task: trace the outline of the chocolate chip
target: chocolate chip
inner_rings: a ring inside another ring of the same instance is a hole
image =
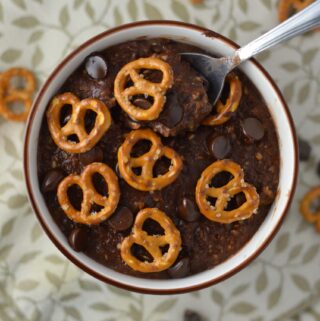
[[[203,320],[202,316],[198,313],[194,311],[190,310],[186,310],[184,314],[184,321],[201,321]]]
[[[85,65],[87,73],[93,78],[96,79],[101,79],[105,77],[107,73],[107,65],[105,61],[101,56],[95,55],[87,58],[86,65]]]
[[[54,191],[56,190],[59,184],[65,176],[61,169],[53,169],[46,174],[43,180],[41,190],[45,193],[49,192]]]
[[[217,137],[212,137],[208,139],[208,148],[211,154],[217,159],[223,159],[227,157],[230,154],[231,150],[231,146],[230,142],[228,138],[224,136],[215,136]]]
[[[69,236],[68,240],[71,247],[77,252],[83,251],[86,247],[87,243],[87,236],[85,228],[81,227],[75,227],[77,228],[73,229]]]
[[[103,152],[101,148],[97,146],[96,146],[87,152],[80,154],[79,158],[81,163],[85,166],[95,162],[101,162],[103,159]]]
[[[260,141],[264,136],[264,129],[262,124],[258,119],[254,118],[250,117],[252,118],[247,118],[242,122],[242,126],[243,132],[250,142],[256,141]]]
[[[302,161],[307,161],[310,157],[312,148],[311,150],[311,148],[310,144],[305,140],[301,138],[298,139],[299,151],[299,159]]]
[[[171,278],[182,278],[190,274],[190,262],[189,258],[183,258],[174,265],[168,269],[168,274],[169,274]]]
[[[182,200],[181,204],[178,208],[178,213],[180,218],[187,222],[193,222],[198,220],[200,216],[200,214],[196,207],[195,206],[194,202],[193,202],[189,199],[185,197]]]
[[[126,207],[122,207],[112,215],[108,222],[111,227],[117,231],[124,231],[128,229],[132,226],[134,218],[133,219],[133,214],[130,209]]]
[[[133,104],[138,107],[145,109],[147,109],[153,104],[146,99],[142,98],[137,98],[133,100]]]
[[[179,123],[180,123],[183,117],[184,111],[178,100],[177,94],[173,92],[169,92],[167,95],[166,102],[166,106],[159,118],[159,121],[169,128],[173,128],[174,127]]]

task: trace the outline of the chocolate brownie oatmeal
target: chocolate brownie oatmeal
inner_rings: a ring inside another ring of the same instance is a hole
[[[259,228],[268,213],[277,193],[279,174],[279,151],[277,133],[265,103],[255,86],[245,75],[238,71],[230,75],[217,106],[212,106],[208,97],[208,82],[178,53],[183,52],[202,52],[198,48],[165,39],[151,39],[126,42],[90,55],[83,63],[65,82],[52,100],[42,124],[38,148],[38,174],[42,192],[49,210],[56,223],[68,240],[74,251],[81,251],[103,265],[122,273],[139,277],[164,279],[185,277],[214,267],[233,255],[245,245]]]

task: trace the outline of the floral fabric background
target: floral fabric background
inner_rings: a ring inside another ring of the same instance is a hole
[[[313,32],[295,39],[261,55],[259,59],[275,79],[287,99],[300,135],[312,143],[313,149],[311,160],[300,165],[300,182],[291,210],[280,232],[265,252],[243,271],[219,285],[194,293],[177,296],[154,296],[135,294],[106,285],[85,274],[62,256],[42,231],[28,203],[22,171],[22,154],[24,125],[8,122],[0,119],[0,321],[22,320],[26,321],[49,320],[159,321],[182,320],[183,312],[187,307],[201,312],[208,321],[249,321],[292,320],[320,320],[320,236],[313,227],[302,220],[298,212],[298,201],[311,185],[320,184],[320,178],[315,175],[316,164],[320,157],[320,33]],[[240,44],[244,44],[277,24],[277,0],[206,0],[202,5],[193,5],[189,0],[117,0],[54,0],[0,0],[0,71],[19,64],[36,72],[40,85],[57,63],[69,52],[90,37],[111,27],[130,21],[149,19],[166,19],[181,20],[202,25],[228,36]]]

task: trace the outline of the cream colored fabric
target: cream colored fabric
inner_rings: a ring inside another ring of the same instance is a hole
[[[301,164],[299,187],[291,210],[280,232],[266,251],[247,268],[225,282],[214,287],[195,293],[178,296],[153,296],[134,294],[108,286],[87,275],[65,259],[43,233],[28,203],[22,173],[23,125],[0,120],[0,320],[64,320],[180,321],[186,308],[197,310],[209,320],[222,321],[267,321],[281,319],[320,297],[320,235],[315,233],[314,228],[302,220],[297,209],[298,201],[311,185],[320,184],[320,180],[315,173],[315,165],[320,156],[320,55],[319,51],[320,33],[309,34],[295,39],[260,56],[260,60],[275,79],[287,98],[300,134],[314,145],[310,162]],[[276,0],[208,0],[202,5],[197,6],[186,0],[143,1],[139,0],[68,0],[1,0],[0,5],[0,70],[19,65],[34,70],[42,83],[54,66],[71,50],[93,35],[124,22],[147,19],[176,19],[204,25],[243,44],[277,24]]]

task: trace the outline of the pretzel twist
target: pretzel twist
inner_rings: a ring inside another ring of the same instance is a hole
[[[132,230],[132,234],[124,239],[121,245],[121,255],[123,260],[134,270],[146,273],[153,272],[159,272],[168,269],[176,260],[181,248],[181,238],[180,233],[170,218],[163,212],[156,208],[145,208],[138,213]],[[145,231],[143,229],[143,224],[147,219],[151,219],[159,223],[164,230],[164,235],[150,235]],[[133,244],[137,244],[145,248],[153,258],[153,262],[142,262],[132,254],[131,249]],[[164,254],[162,254],[161,247],[166,245],[169,245],[169,250]]]
[[[112,170],[112,169],[105,164],[96,162],[87,166],[80,176],[71,174],[62,180],[58,187],[57,195],[60,206],[68,217],[75,222],[89,225],[94,224],[98,224],[107,219],[115,210],[119,201],[120,195],[120,191],[116,174]],[[75,209],[70,200],[67,193],[69,188],[74,185],[78,185],[82,189],[83,197],[81,205],[81,210],[79,211]],[[98,193],[93,185],[92,178],[95,173],[100,174],[104,179],[108,188],[108,196],[104,196]],[[103,207],[98,213],[91,213],[91,208],[94,203]]]
[[[111,116],[109,110],[103,102],[97,99],[86,98],[80,101],[76,96],[71,93],[63,93],[63,94],[56,96],[52,101],[47,112],[47,119],[49,130],[54,141],[57,146],[67,152],[72,153],[83,153],[93,148],[103,135],[109,128],[111,124]],[[85,127],[85,116],[87,110],[91,110],[96,113],[95,125],[91,131],[88,134]],[[72,105],[72,113],[70,119],[62,128],[60,124],[60,115],[62,108],[66,105]],[[79,141],[78,143],[68,140],[68,137],[75,134],[78,137]]]
[[[236,163],[230,160],[221,160],[213,163],[203,171],[200,178],[197,183],[196,190],[196,201],[201,213],[206,216],[209,220],[221,223],[232,223],[232,222],[246,219],[252,216],[257,211],[259,204],[259,197],[254,186],[244,182],[244,173],[240,166]],[[210,187],[212,179],[220,172],[228,172],[233,175],[233,178],[225,185],[221,187]],[[230,199],[234,196],[242,192],[243,192],[247,200],[238,208],[230,211],[225,210]],[[210,197],[216,199],[215,205],[211,205],[207,198]]]
[[[130,62],[121,69],[117,75],[114,84],[114,94],[117,101],[121,107],[133,120],[140,121],[150,121],[157,118],[163,109],[166,99],[165,94],[167,90],[173,86],[173,73],[169,64],[158,58],[152,57],[148,58],[143,58]],[[136,106],[130,100],[130,98],[136,95],[143,95],[152,96],[154,101],[152,105],[147,110]],[[161,83],[154,83],[144,79],[139,72],[142,69],[160,70],[163,75]],[[130,77],[133,83],[133,85],[127,88],[125,88],[129,78]]]
[[[182,169],[183,164],[179,155],[171,148],[163,146],[159,137],[150,129],[138,129],[130,132],[121,146],[118,151],[118,162],[120,173],[126,182],[137,190],[146,191],[159,190],[175,181]],[[153,169],[156,163],[161,157],[165,157],[171,160],[171,165],[166,173],[157,177],[153,177]],[[131,153],[134,146],[139,140],[149,140],[152,144],[150,150],[146,153],[138,157],[132,157]],[[142,168],[141,175],[137,175],[133,172],[133,168]]]
[[[300,211],[303,217],[309,222],[314,224],[318,232],[320,232],[320,210],[319,206],[316,210],[312,210],[312,203],[318,199],[319,201],[320,197],[320,186],[316,187],[312,189],[305,195],[300,204]]]
[[[228,121],[233,113],[236,111],[240,103],[242,96],[242,88],[241,83],[237,75],[231,74],[227,77],[226,81],[229,82],[230,88],[229,95],[225,104],[220,99],[217,103],[216,108],[216,115],[210,115],[203,120],[202,124],[204,125],[213,126],[217,126],[222,124]]]
[[[27,118],[32,105],[32,97],[35,90],[36,84],[35,78],[32,72],[26,69],[22,68],[12,68],[7,70],[0,75],[0,114],[4,117],[9,120],[16,121],[25,121]],[[22,88],[15,88],[12,84],[12,79],[15,77],[21,78],[25,80],[25,86]],[[9,105],[17,102],[21,102],[24,108],[22,112],[19,113],[13,112]]]

